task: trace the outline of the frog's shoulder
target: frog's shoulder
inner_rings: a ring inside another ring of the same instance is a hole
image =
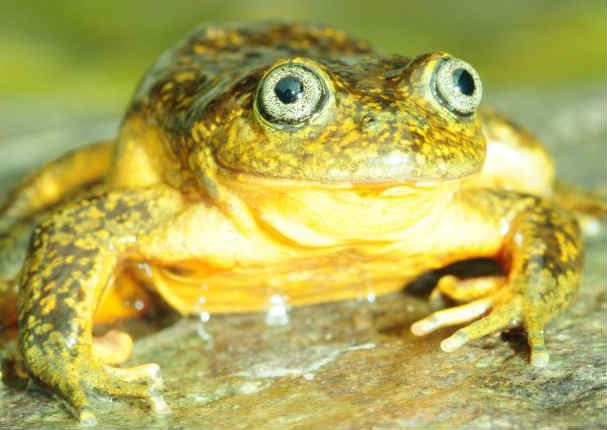
[[[143,112],[159,119],[165,118],[180,119],[193,104],[204,106],[212,99],[231,90],[243,76],[249,75],[255,70],[266,66],[281,57],[313,56],[319,58],[338,58],[349,55],[373,53],[369,44],[332,27],[320,24],[306,23],[262,22],[253,24],[201,25],[179,43],[164,53],[151,67],[144,76],[135,93],[126,115]]]

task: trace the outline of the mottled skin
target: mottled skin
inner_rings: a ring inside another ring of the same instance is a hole
[[[11,323],[15,298],[18,307],[19,347],[23,366],[30,377],[68,400],[84,423],[95,419],[87,400],[91,393],[147,398],[159,410],[164,410],[157,365],[150,364],[128,369],[112,367],[127,357],[131,339],[122,332],[93,340],[92,323],[140,314],[141,310],[119,301],[124,295],[150,303],[144,287],[151,288],[181,314],[264,310],[276,293],[295,305],[395,291],[423,272],[472,257],[495,258],[507,276],[460,281],[452,277],[442,279],[432,297],[445,293],[464,304],[437,312],[413,325],[413,333],[422,335],[443,326],[473,321],[442,342],[442,348],[450,352],[469,340],[520,325],[526,329],[533,365],[544,366],[548,359],[543,332],[544,325],[571,302],[580,284],[583,248],[576,218],[553,202],[554,171],[549,156],[533,137],[488,108],[467,116],[456,115],[437,102],[428,84],[437,62],[450,55],[441,51],[412,59],[379,55],[366,44],[332,28],[305,24],[266,23],[257,25],[205,27],[197,30],[159,59],[144,77],[127,112],[117,140],[88,146],[49,164],[27,178],[11,195],[0,217],[0,306],[5,324]],[[267,72],[288,61],[306,65],[325,80],[329,92],[325,111],[296,127],[277,126],[261,116],[255,101],[258,84]]]

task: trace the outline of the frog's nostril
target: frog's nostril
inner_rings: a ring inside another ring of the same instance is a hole
[[[362,132],[372,132],[377,126],[377,119],[374,113],[368,113],[364,115],[363,115],[361,119],[360,118],[360,123],[359,127]]]
[[[363,127],[366,127],[372,125],[376,122],[376,118],[374,114],[370,113],[366,113],[362,118],[361,123]]]

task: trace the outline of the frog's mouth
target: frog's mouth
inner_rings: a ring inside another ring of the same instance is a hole
[[[457,181],[480,172],[483,158],[477,162],[447,170],[441,165],[439,169],[424,171],[420,168],[398,165],[392,162],[389,157],[387,163],[383,160],[370,167],[366,165],[340,169],[330,167],[326,168],[315,166],[308,168],[305,163],[293,172],[279,172],[268,169],[262,169],[258,172],[252,171],[246,167],[235,168],[228,165],[220,159],[216,159],[217,166],[224,176],[236,178],[241,181],[254,182],[270,186],[297,187],[316,187],[342,189],[385,189],[399,187],[404,187],[420,189],[433,188],[452,181]]]
[[[362,196],[398,197],[421,191],[435,189],[440,187],[451,188],[457,185],[468,176],[452,178],[427,178],[419,179],[403,178],[393,178],[387,179],[383,178],[360,180],[319,180],[278,177],[251,173],[221,165],[218,165],[218,179],[225,184],[252,184],[271,189],[303,189],[349,190],[357,193]]]

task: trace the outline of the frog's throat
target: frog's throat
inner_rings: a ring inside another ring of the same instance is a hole
[[[412,187],[401,184],[380,187],[376,186],[325,187],[314,184],[305,186],[300,182],[293,186],[285,185],[283,181],[274,182],[272,186],[267,183],[245,181],[237,177],[227,177],[222,180],[216,189],[220,191],[219,205],[241,231],[257,233],[261,230],[273,236],[279,236],[295,245],[308,247],[336,246],[355,243],[398,241],[405,237],[420,224],[436,217],[450,204],[460,185],[458,181],[451,181],[438,186]]]

